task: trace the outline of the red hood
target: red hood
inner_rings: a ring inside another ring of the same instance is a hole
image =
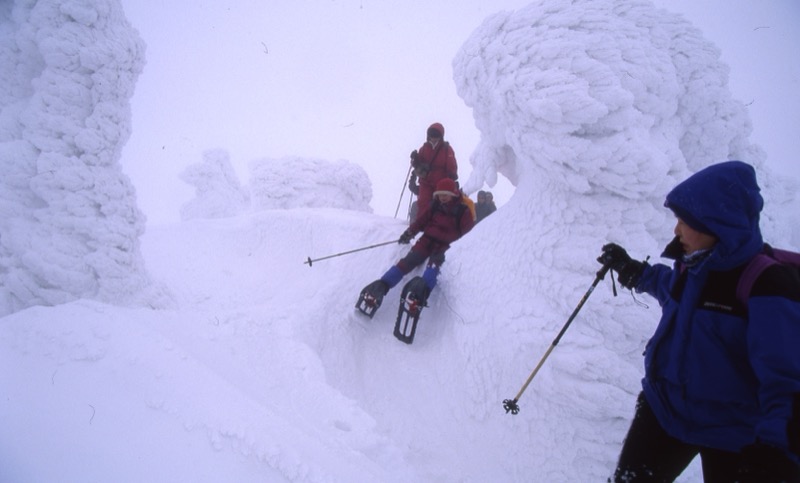
[[[445,131],[443,125],[440,123],[436,122],[436,123],[431,124],[428,129],[435,129],[440,132],[442,133],[442,137],[444,137]]]

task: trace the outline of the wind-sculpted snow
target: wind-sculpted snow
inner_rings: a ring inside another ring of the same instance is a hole
[[[764,154],[747,142],[751,127],[743,105],[730,97],[727,85],[728,68],[719,61],[719,51],[687,21],[641,0],[563,2],[554,0],[540,0],[514,13],[501,13],[487,19],[469,38],[453,62],[459,94],[474,111],[483,142],[471,160],[478,168],[469,183],[492,182],[493,171],[502,173],[516,185],[526,178],[544,176],[546,180],[575,194],[606,192],[630,199],[658,197],[677,180],[707,164],[736,157],[760,164]]]
[[[130,134],[129,100],[144,62],[144,46],[135,30],[130,27],[117,1],[101,0],[92,2],[44,0],[36,2],[6,2],[0,10],[0,59],[4,73],[0,79],[0,165],[3,169],[0,190],[0,316],[34,304],[54,305],[85,296],[121,303],[148,285],[137,240],[144,230],[144,217],[136,206],[134,188],[119,166],[120,150]]]
[[[372,212],[370,205],[372,190],[370,179],[361,166],[342,160],[331,162],[325,160],[296,157],[287,157],[279,159],[257,159],[250,163],[248,187],[241,186],[231,164],[227,150],[218,149],[205,152],[203,162],[191,165],[181,173],[181,179],[195,186],[196,197],[181,207],[181,220],[231,217],[242,213],[272,209],[315,208],[337,208],[357,211]]]
[[[334,162],[318,159],[309,159],[292,156],[279,159],[261,159],[250,162],[250,187],[253,210],[301,208],[338,208],[358,211],[373,212],[369,205],[372,198],[372,187],[369,177],[361,166],[344,160]]]
[[[603,244],[612,241],[622,244],[639,260],[651,255],[654,263],[671,236],[675,218],[663,206],[664,196],[676,183],[703,166],[728,159],[744,159],[757,167],[762,188],[771,194],[771,210],[784,218],[794,197],[785,192],[786,181],[774,182],[764,163],[765,154],[748,140],[752,128],[743,104],[731,98],[727,83],[728,68],[719,59],[719,50],[685,19],[640,0],[538,0],[519,10],[491,15],[467,40],[452,63],[459,94],[471,109],[482,139],[471,157],[472,173],[464,187],[468,191],[496,183],[498,174],[507,177],[517,188],[510,201],[447,254],[466,266],[471,259],[494,254],[493,263],[461,268],[460,289],[471,294],[454,308],[464,316],[453,335],[476,361],[501,358],[501,374],[491,373],[485,364],[468,365],[479,418],[495,409],[476,402],[489,400],[496,378],[519,380],[520,385],[566,321],[600,267],[595,260]],[[655,303],[646,311],[625,290],[614,300],[605,288],[594,295],[558,347],[569,346],[575,352],[566,360],[555,352],[520,404],[534,408],[517,435],[518,444],[538,449],[527,457],[553,481],[582,481],[590,473],[602,479],[602,468],[615,458],[609,447],[619,447],[640,386],[641,352],[659,316]],[[768,239],[785,244],[789,231],[766,215],[764,223]],[[585,433],[553,421],[552,414],[602,429]],[[572,464],[574,472],[546,456],[557,448]],[[507,353],[488,353],[486,347],[508,346]],[[497,306],[505,307],[505,319],[495,316]],[[490,295],[484,287],[503,287]],[[443,273],[455,269],[449,263]]]
[[[752,126],[744,104],[732,98],[728,86],[728,66],[720,61],[720,51],[685,19],[642,0],[609,0],[565,2],[557,0],[539,0],[518,11],[500,13],[488,18],[465,43],[452,64],[459,94],[472,109],[482,139],[470,159],[474,169],[465,188],[496,184],[498,174],[505,176],[518,188],[515,203],[529,203],[522,198],[540,195],[554,205],[581,204],[580,195],[604,196],[602,213],[587,209],[586,216],[559,221],[572,225],[595,224],[609,227],[632,238],[639,248],[654,252],[653,238],[662,243],[669,220],[662,209],[663,197],[672,185],[710,163],[739,158],[756,166],[762,187],[769,192],[763,230],[775,240],[800,239],[784,222],[788,212],[793,214],[798,182],[774,177],[765,162],[766,154],[749,140]],[[634,203],[653,211],[642,219],[628,220],[622,214]]]
[[[181,219],[185,221],[198,218],[221,218],[233,216],[245,212],[249,202],[247,193],[241,186],[231,163],[229,155],[225,150],[218,149],[206,151],[203,157],[203,162],[188,166],[181,174],[181,180],[195,186],[196,197],[183,205],[181,209]]]

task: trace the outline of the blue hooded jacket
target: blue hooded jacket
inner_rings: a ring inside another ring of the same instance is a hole
[[[665,205],[692,228],[714,235],[718,241],[705,258],[690,267],[682,262],[682,249],[676,238],[667,248],[663,256],[677,259],[672,268],[662,264],[646,265],[635,290],[655,296],[662,308],[662,318],[646,349],[643,385],[645,397],[662,426],[670,435],[688,443],[735,452],[750,444],[761,442],[789,451],[787,425],[792,415],[793,399],[800,400],[800,284],[796,270],[778,264],[769,268],[756,280],[746,307],[736,299],[735,287],[746,264],[764,248],[758,220],[763,204],[753,167],[740,161],[729,161],[710,166],[696,173],[675,187],[667,196]]]

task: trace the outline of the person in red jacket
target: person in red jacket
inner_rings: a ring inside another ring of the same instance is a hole
[[[414,173],[419,179],[419,188],[418,199],[424,204],[433,203],[433,194],[439,181],[445,179],[458,180],[457,163],[454,151],[448,142],[443,139],[445,131],[443,125],[437,122],[430,125],[427,131],[427,140],[419,149],[411,152],[411,164],[414,169]],[[418,217],[424,210],[425,206],[419,206]]]
[[[457,240],[473,228],[475,222],[472,212],[461,200],[461,195],[453,179],[445,178],[438,182],[432,196],[435,200],[420,212],[418,217],[400,237],[398,243],[409,244],[417,233],[422,232],[423,234],[412,247],[408,254],[395,265],[388,269],[381,278],[366,287],[365,291],[375,298],[374,305],[379,306],[382,299],[390,289],[399,283],[407,274],[427,260],[428,264],[422,276],[427,289],[420,302],[424,305],[428,296],[435,286],[440,268],[445,259],[445,254],[451,243]]]

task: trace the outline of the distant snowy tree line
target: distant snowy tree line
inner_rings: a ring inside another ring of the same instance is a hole
[[[195,198],[181,206],[181,220],[189,220],[199,218],[221,218],[234,216],[247,212],[271,209],[320,208],[324,207],[371,212],[370,203],[372,196],[371,182],[365,170],[359,165],[343,160],[332,162],[324,160],[295,157],[288,157],[277,159],[257,159],[249,164],[249,186],[242,186],[231,163],[229,153],[221,148],[205,151],[201,162],[189,166],[179,175],[182,180],[195,187]]]

